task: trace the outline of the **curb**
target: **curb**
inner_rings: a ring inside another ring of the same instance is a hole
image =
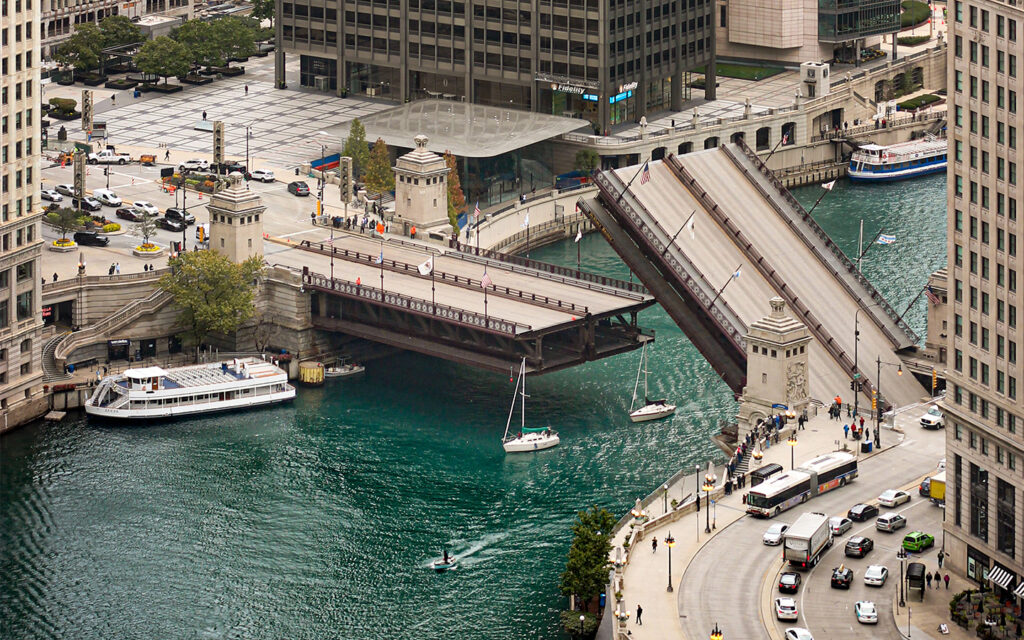
[[[777,559],[773,565],[765,573],[762,578],[761,597],[761,605],[759,608],[759,614],[768,636],[772,640],[782,640],[782,638],[778,633],[776,623],[768,623],[772,618],[773,613],[772,608],[772,591],[774,587],[774,581],[769,581],[768,578],[772,574],[777,579],[785,565],[785,559]]]

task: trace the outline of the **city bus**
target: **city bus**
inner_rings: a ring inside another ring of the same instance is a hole
[[[800,503],[804,502],[812,497],[811,484],[811,475],[799,470],[792,470],[781,475],[768,480],[749,491],[746,497],[746,512],[763,517],[771,517]]]
[[[810,476],[810,485],[813,495],[819,495],[833,489],[845,485],[857,477],[858,473],[857,459],[849,453],[843,452],[834,452],[811,459],[797,468]]]

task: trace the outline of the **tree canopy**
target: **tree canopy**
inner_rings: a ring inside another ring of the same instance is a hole
[[[585,610],[592,599],[604,591],[608,578],[608,572],[610,565],[609,554],[612,548],[610,540],[612,529],[616,523],[615,517],[605,509],[593,506],[589,512],[583,511],[578,512],[576,522],[571,526],[575,535],[570,548],[565,570],[561,575],[560,590],[564,595],[577,597]]]
[[[166,36],[160,36],[145,43],[140,49],[135,58],[136,65],[141,71],[166,79],[171,76],[186,75],[189,70],[189,53],[185,46]]]
[[[142,217],[135,224],[133,230],[136,236],[142,238],[143,245],[150,245],[150,238],[157,231],[156,216],[146,211],[142,211]]]
[[[118,15],[104,17],[99,23],[99,28],[102,35],[102,48],[121,46],[141,42],[147,40],[140,28],[126,16]]]
[[[178,28],[172,31],[170,37],[185,47],[188,52],[188,58],[191,64],[197,67],[203,67],[221,66],[225,64],[223,49],[218,42],[214,33],[214,28],[212,23],[200,20],[189,20]]]
[[[215,251],[206,250],[193,252],[183,252],[170,261],[172,272],[163,276],[160,281],[160,287],[171,294],[175,305],[180,309],[179,321],[183,336],[191,346],[198,348],[210,333],[232,334],[254,314],[253,300],[256,287],[255,281],[263,270],[262,257],[254,256],[239,264],[233,263],[225,256]]]
[[[72,67],[79,72],[85,72],[96,68],[99,64],[100,52],[103,46],[103,37],[99,27],[92,23],[84,23],[76,25],[74,34],[60,46],[54,56],[54,60],[64,67]]]
[[[366,171],[369,158],[369,149],[366,142],[365,133],[365,129],[359,119],[355,118],[351,122],[349,135],[343,147],[343,155],[352,158],[353,168],[353,176],[357,178],[363,175]]]
[[[83,225],[89,216],[80,212],[81,211],[68,207],[61,207],[60,209],[47,213],[47,220],[58,229],[61,235],[61,239],[66,240],[67,233]]]
[[[449,151],[445,151],[444,156],[446,165],[449,170],[447,177],[447,208],[449,221],[455,233],[459,232],[458,223],[458,216],[462,211],[466,209],[466,202],[459,177],[456,157]]]
[[[260,20],[268,19],[272,21],[275,19],[275,4],[274,0],[252,0],[252,9],[250,13],[250,17]]]
[[[582,172],[591,173],[597,168],[600,162],[600,157],[597,152],[591,149],[582,149],[576,153],[575,160],[575,169]]]
[[[220,46],[222,55],[225,59],[249,57],[255,53],[255,40],[256,34],[250,23],[240,18],[228,16],[217,19],[210,23],[213,28],[214,37]]]
[[[366,185],[369,190],[380,193],[388,192],[395,188],[395,177],[392,169],[386,144],[382,138],[378,138],[370,152],[366,170]]]

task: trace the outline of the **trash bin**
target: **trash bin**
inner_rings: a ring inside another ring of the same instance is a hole
[[[873,445],[873,443],[871,440],[867,440],[861,443],[861,453],[871,453]]]
[[[137,89],[135,89],[133,93],[133,97],[137,99],[138,98],[141,96],[141,91]]]

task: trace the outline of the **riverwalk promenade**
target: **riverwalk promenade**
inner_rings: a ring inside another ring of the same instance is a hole
[[[854,601],[849,592],[832,590],[819,582],[811,592],[809,575],[797,596],[801,605],[800,620],[792,623],[776,623],[773,608],[776,577],[782,568],[782,547],[764,547],[760,535],[773,521],[792,522],[798,514],[787,512],[772,520],[757,520],[746,514],[741,500],[751,485],[724,494],[724,466],[718,465],[709,511],[703,486],[708,465],[682,471],[641,502],[648,521],[625,515],[614,537],[612,557],[620,568],[609,590],[607,607],[597,636],[598,640],[658,640],[706,638],[717,621],[726,638],[768,638],[782,640],[786,627],[808,627],[816,637],[857,637],[859,626],[833,603],[815,615],[842,619],[847,633],[822,633],[829,625],[811,625],[813,600],[823,595]],[[935,471],[935,463],[944,453],[944,432],[923,432],[918,420],[933,402],[904,407],[881,432],[882,447],[862,454],[860,441],[844,438],[843,426],[851,419],[831,420],[824,408],[810,418],[804,429],[796,432],[796,446],[787,445],[790,426],[784,428],[777,443],[764,450],[761,464],[752,461],[750,471],[773,462],[788,469],[818,455],[845,448],[859,457],[861,477],[848,487],[837,490],[811,501],[805,508],[837,516],[857,502],[876,502],[872,482],[884,484],[905,476],[914,478],[891,486],[909,491],[921,514],[942,512],[918,497],[916,487],[922,477]],[[873,637],[907,637],[907,609],[899,607],[894,588],[898,583],[899,562],[894,559],[903,532],[891,538],[873,531],[873,520],[867,533],[880,546],[868,560],[887,564],[892,575],[884,593],[872,592],[877,603],[892,599],[880,613],[889,614],[872,632]],[[951,626],[951,637],[968,637],[949,620],[948,603],[950,595],[971,586],[962,577],[952,576],[951,590],[912,604],[912,637],[939,637],[936,629],[941,622]],[[814,578],[827,581],[827,571],[841,563],[842,545],[855,530],[836,537],[836,543]],[[941,537],[941,523],[927,523],[938,543],[925,560],[933,571]],[[736,530],[747,528],[738,544],[716,544],[736,537]],[[907,532],[924,525],[915,515]],[[670,551],[664,541],[670,533],[676,543]],[[699,493],[702,504],[697,512],[693,497]],[[638,604],[643,610],[641,625],[636,621]],[[745,556],[756,556],[759,560],[745,564]],[[652,550],[651,538],[657,538],[657,550]],[[838,498],[845,506],[828,505]],[[921,461],[910,457],[910,453],[920,454]]]

